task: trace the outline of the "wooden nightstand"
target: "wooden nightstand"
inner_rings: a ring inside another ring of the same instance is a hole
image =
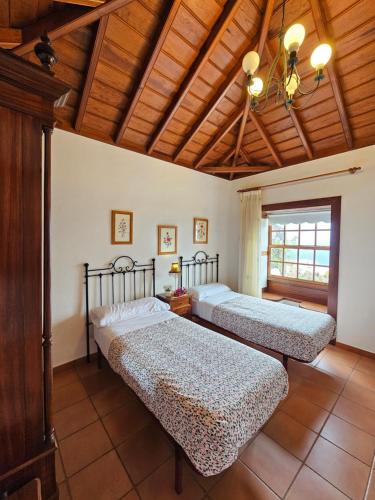
[[[170,306],[170,310],[176,314],[182,316],[186,317],[190,319],[191,317],[191,312],[192,308],[189,295],[187,294],[177,297],[173,296],[169,296],[165,294],[157,294],[156,297],[160,300],[169,304]]]

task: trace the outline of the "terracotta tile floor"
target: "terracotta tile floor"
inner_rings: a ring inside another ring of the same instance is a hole
[[[106,365],[100,372],[94,363],[77,362],[75,366],[60,370],[55,374],[54,399],[56,433],[59,447],[56,458],[56,475],[62,500],[173,500],[260,500],[284,498],[288,500],[339,500],[344,498],[375,500],[375,361],[330,345],[311,365],[304,365],[290,360],[289,374],[290,388],[289,394],[257,437],[243,448],[236,463],[225,472],[215,477],[203,478],[185,464],[184,492],[178,497],[173,490],[173,447],[160,425],[119,378]]]

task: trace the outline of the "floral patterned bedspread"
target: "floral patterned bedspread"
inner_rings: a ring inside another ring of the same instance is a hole
[[[112,367],[135,392],[161,423],[165,429],[182,447],[198,471],[206,476],[217,474],[232,464],[237,458],[239,448],[251,438],[271,416],[280,401],[286,396],[288,389],[287,374],[280,362],[262,353],[182,318],[176,317],[142,329],[129,332],[114,339],[110,345],[108,359]]]
[[[336,335],[336,324],[334,319],[327,314],[321,313],[245,295],[241,295],[215,306],[213,310],[211,319],[213,323],[249,341],[277,351],[300,360],[309,362],[313,361],[318,354]]]

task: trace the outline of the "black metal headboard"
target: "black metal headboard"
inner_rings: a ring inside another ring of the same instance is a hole
[[[181,270],[180,279],[180,286],[189,287],[207,283],[218,282],[219,278],[219,253],[214,257],[210,257],[205,251],[197,251],[190,260],[184,260],[182,256],[179,257],[179,261]]]
[[[90,309],[89,300],[90,294],[89,285],[89,278],[96,278],[90,282],[94,282],[96,289],[99,293],[99,304],[103,305],[107,303],[125,302],[150,295],[155,296],[155,261],[154,257],[149,264],[140,264],[135,260],[128,256],[121,256],[117,258],[106,267],[100,268],[90,268],[88,263],[84,263],[85,305],[86,339],[87,357],[87,361],[90,362],[90,349],[89,334],[90,320],[89,315]],[[148,278],[151,274],[151,285],[148,280],[146,285],[146,274]]]

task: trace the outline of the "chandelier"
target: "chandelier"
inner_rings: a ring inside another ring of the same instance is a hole
[[[297,55],[305,37],[305,27],[301,24],[293,24],[286,32],[284,23],[286,0],[282,2],[282,19],[277,52],[269,69],[265,85],[260,77],[254,76],[261,60],[259,54],[255,51],[248,52],[243,58],[242,67],[247,76],[246,87],[250,97],[250,110],[260,112],[267,106],[270,95],[275,95],[276,102],[283,101],[286,109],[296,108],[294,99],[299,95],[312,95],[319,87],[321,81],[324,77],[323,71],[332,54],[332,49],[328,43],[321,44],[315,48],[311,55],[310,62],[316,72],[314,85],[309,89],[303,88],[297,67],[298,59]],[[279,66],[281,70],[279,75]]]

